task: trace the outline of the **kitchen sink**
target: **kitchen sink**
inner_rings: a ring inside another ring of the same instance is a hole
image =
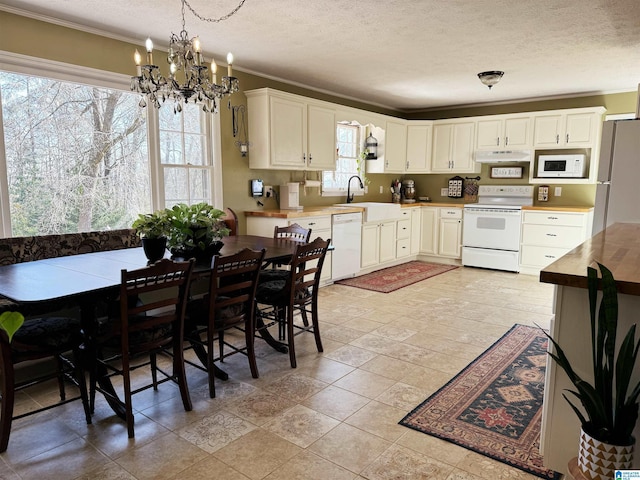
[[[336,204],[333,206],[346,207],[359,207],[364,209],[363,216],[363,222],[372,222],[386,220],[395,220],[401,217],[401,208],[400,204],[394,203],[372,202],[353,202],[351,203],[346,203]]]

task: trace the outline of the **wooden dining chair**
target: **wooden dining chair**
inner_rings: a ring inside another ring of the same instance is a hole
[[[275,323],[283,325],[286,332],[286,339],[292,369],[297,366],[294,337],[305,332],[310,332],[314,334],[316,345],[318,352],[323,351],[319,328],[318,313],[318,293],[322,268],[330,242],[319,237],[310,243],[302,243],[297,246],[294,254],[289,264],[288,277],[284,280],[274,280],[259,284],[256,292],[257,314],[263,320],[268,319],[267,323],[261,322],[256,329],[257,334]],[[300,314],[303,324],[295,323],[296,314]],[[306,317],[311,317],[311,324],[305,321]]]
[[[253,379],[259,377],[254,347],[255,311],[255,298],[258,276],[266,251],[263,249],[258,251],[245,248],[236,254],[214,257],[211,266],[209,290],[204,297],[188,302],[185,339],[195,346],[206,347],[206,357],[205,368],[195,363],[189,362],[193,366],[208,372],[210,398],[215,398],[214,373],[214,360],[223,362],[225,357],[237,353],[243,353],[247,355]],[[240,347],[225,340],[225,330],[238,329],[244,331],[245,345]],[[214,355],[214,347],[216,337],[219,345],[219,356]],[[225,346],[230,349],[231,353],[224,353]]]
[[[51,317],[42,318],[29,318],[15,333],[10,343],[6,330],[0,329],[0,453],[7,450],[13,420],[35,414],[77,400],[81,398],[87,424],[92,423],[85,379],[80,366],[80,347],[83,341],[79,320],[72,317]],[[14,416],[15,393],[19,391],[51,380],[57,378],[60,401]],[[19,363],[34,360],[49,360],[53,362],[53,371],[41,365],[42,373],[33,376],[29,375],[24,378],[19,378],[14,367]],[[67,398],[65,382],[70,382],[79,388],[79,396]]]
[[[303,227],[296,223],[286,226],[275,226],[274,231],[273,238],[299,243],[308,243],[312,232],[312,230]],[[260,273],[259,283],[262,283],[275,280],[286,280],[288,273],[288,268],[284,269],[282,264],[269,263],[264,265],[262,270]]]
[[[229,230],[229,236],[236,236],[238,233],[238,218],[236,214],[232,209],[227,207],[223,210],[225,215],[220,218],[226,225]]]
[[[134,437],[134,420],[131,396],[152,387],[156,391],[159,384],[172,380],[178,384],[185,410],[190,411],[192,407],[186,379],[183,352],[183,338],[185,311],[194,261],[174,262],[168,259],[163,259],[147,267],[132,271],[122,270],[119,303],[119,317],[109,319],[104,332],[99,332],[96,341],[96,365],[91,369],[90,382],[90,404],[93,411],[96,390],[101,392],[113,401],[120,401],[113,392],[102,388],[97,377],[100,370],[107,377],[122,375],[125,415],[129,439]],[[131,381],[131,372],[143,367],[150,367],[152,382],[132,390]],[[173,372],[166,372],[157,365],[157,355],[170,349],[173,360]],[[165,377],[157,380],[158,371]]]

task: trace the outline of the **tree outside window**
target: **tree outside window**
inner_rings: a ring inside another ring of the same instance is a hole
[[[194,204],[201,202],[211,203],[211,187],[212,165],[207,133],[208,123],[206,117],[198,104],[184,104],[181,112],[175,113],[172,102],[166,102],[159,110],[159,123],[160,163],[163,173],[165,206],[170,207],[178,203]]]
[[[11,228],[5,235],[18,236],[104,230],[129,227],[138,213],[150,211],[150,178],[147,145],[146,114],[138,107],[139,95],[121,91],[20,74],[0,72],[0,100],[2,108],[2,124]]]

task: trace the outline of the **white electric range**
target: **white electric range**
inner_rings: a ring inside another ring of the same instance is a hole
[[[462,261],[462,265],[510,271],[519,272],[519,260],[521,232],[522,207],[533,205],[533,186],[506,186],[488,185],[479,187],[478,194],[478,203],[465,205],[464,209]]]

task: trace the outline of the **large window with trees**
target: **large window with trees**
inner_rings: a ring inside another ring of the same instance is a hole
[[[184,202],[190,204],[204,201],[220,207],[222,203],[219,121],[216,115],[203,113],[197,105],[188,105],[177,115],[169,101],[159,110],[139,107],[140,95],[128,91],[129,77],[61,64],[19,58],[15,71],[2,70],[4,56],[0,55],[0,218],[0,237],[34,235],[128,228],[138,214]]]
[[[2,104],[2,113],[7,184],[12,235],[16,236],[114,229],[128,227],[137,214],[150,210],[150,180],[147,147],[146,115],[137,105],[137,95],[109,89],[82,85],[45,78],[19,74],[0,72],[0,100]]]

